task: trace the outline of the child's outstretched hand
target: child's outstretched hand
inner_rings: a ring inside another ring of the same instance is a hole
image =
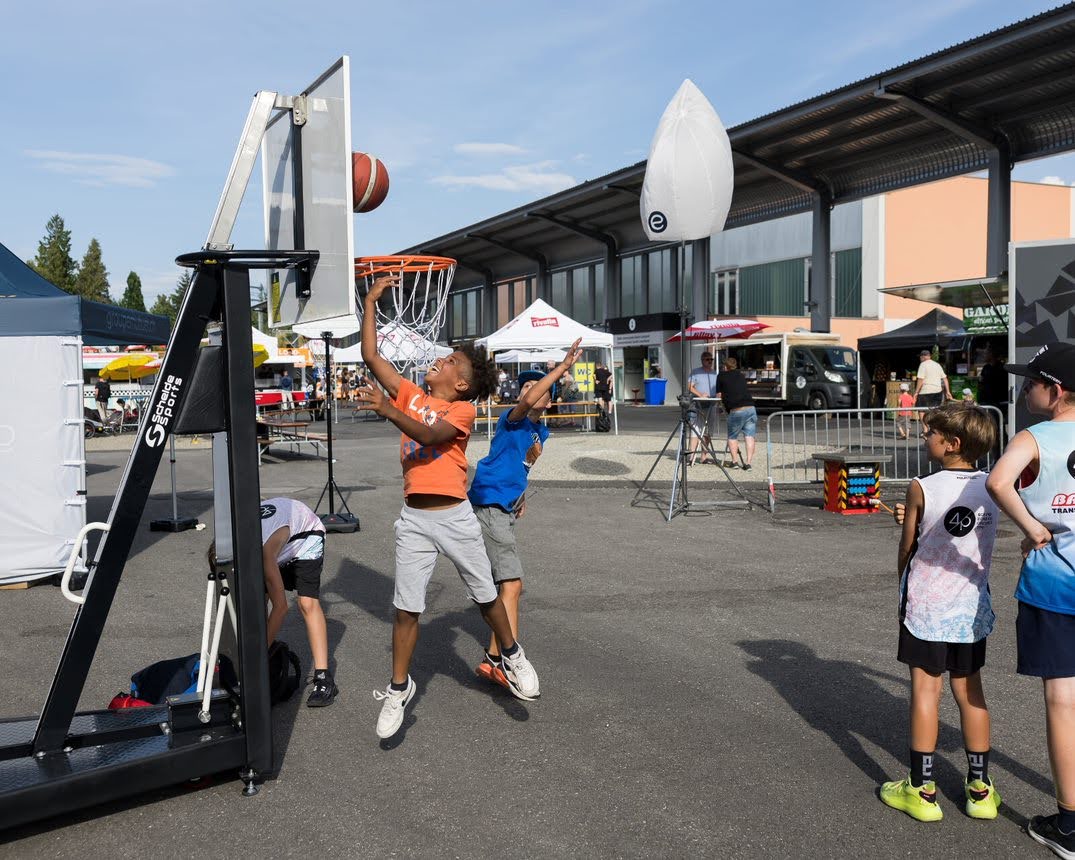
[[[400,276],[393,274],[386,274],[375,278],[373,284],[365,297],[365,301],[375,303],[385,291],[391,288],[399,286],[400,282]]]
[[[570,369],[578,360],[582,354],[582,350],[580,346],[582,337],[580,337],[574,342],[568,350],[566,355],[561,365],[566,370]]]
[[[372,411],[383,417],[391,406],[391,402],[382,390],[367,378],[363,378],[362,383],[356,391],[357,409]]]

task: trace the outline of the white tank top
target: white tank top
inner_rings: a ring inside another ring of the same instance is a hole
[[[971,643],[979,641],[992,631],[994,618],[988,586],[988,576],[998,518],[998,509],[986,490],[986,473],[979,471],[944,470],[916,480],[924,493],[924,509],[913,554],[902,579],[900,616],[907,629],[917,638],[934,642]]]
[[[1034,437],[1039,452],[1039,471],[1033,482],[1018,491],[1030,514],[1053,533],[1053,540],[1046,548],[1032,552],[1024,561],[1015,595],[1018,600],[1043,609],[1064,614],[1075,614],[1075,422],[1050,421],[1031,426],[1028,430]]]
[[[262,535],[263,543],[281,527],[286,527],[290,530],[288,540],[281,550],[277,560],[280,565],[299,557],[308,557],[311,552],[317,551],[317,556],[323,552],[324,525],[313,511],[303,503],[289,498],[277,497],[262,501],[260,507]]]

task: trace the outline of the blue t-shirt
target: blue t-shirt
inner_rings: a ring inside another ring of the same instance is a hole
[[[515,423],[509,420],[510,410],[500,416],[489,454],[478,462],[468,496],[471,503],[477,506],[498,506],[510,513],[526,489],[530,470],[542,452],[543,445],[550,434],[547,427],[532,420],[527,416]]]

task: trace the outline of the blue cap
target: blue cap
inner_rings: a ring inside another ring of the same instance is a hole
[[[528,382],[537,382],[544,378],[545,374],[543,372],[535,370],[527,370],[519,373],[517,379],[518,383],[520,387]]]

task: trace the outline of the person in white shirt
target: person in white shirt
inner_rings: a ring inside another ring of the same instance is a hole
[[[916,407],[936,407],[947,401],[953,399],[946,374],[942,366],[932,359],[930,350],[921,350],[920,355],[920,365],[917,372],[917,380],[914,394]]]

